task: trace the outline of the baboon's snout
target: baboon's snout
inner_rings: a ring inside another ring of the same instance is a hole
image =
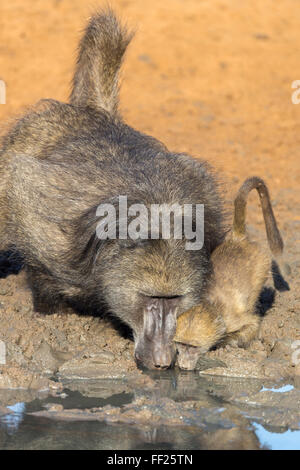
[[[187,370],[194,370],[196,367],[200,354],[201,350],[200,348],[189,345],[176,342],[175,345],[178,354],[177,357],[177,362],[180,369]]]
[[[144,296],[143,301],[143,329],[136,342],[135,356],[138,362],[150,369],[165,369],[171,367],[174,361],[176,351],[174,347],[173,340],[176,330],[176,323],[177,309],[182,297],[181,295],[173,295],[160,297]]]

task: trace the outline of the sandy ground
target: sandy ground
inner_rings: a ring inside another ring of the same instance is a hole
[[[300,136],[299,132],[300,106],[291,103],[292,82],[300,77],[299,47],[300,37],[298,17],[294,13],[295,1],[223,0],[200,1],[196,0],[120,0],[112,2],[120,14],[138,32],[129,49],[123,71],[121,107],[124,116],[129,124],[160,139],[171,149],[190,153],[196,157],[205,158],[219,171],[227,189],[229,202],[243,179],[254,174],[264,177],[269,186],[275,211],[286,246],[286,258],[292,269],[291,275],[277,291],[271,278],[263,294],[260,310],[264,315],[259,338],[246,350],[228,348],[211,352],[207,355],[212,365],[201,373],[236,377],[279,378],[300,375],[296,340],[300,340],[299,299],[299,148]],[[60,378],[98,378],[127,376],[151,386],[151,380],[138,371],[133,360],[133,346],[131,341],[124,338],[106,321],[86,316],[81,317],[70,311],[48,316],[33,313],[31,295],[26,285],[24,273],[7,275],[11,266],[2,264],[0,278],[0,339],[6,343],[8,363],[0,371],[0,388],[58,389],[60,385],[50,379],[57,371]],[[0,119],[3,126],[28,106],[42,98],[53,98],[67,102],[79,35],[95,5],[95,1],[71,0],[11,0],[0,4],[0,78],[6,82],[6,105],[0,105]],[[262,219],[254,194],[250,198],[249,219],[251,236],[266,242]]]

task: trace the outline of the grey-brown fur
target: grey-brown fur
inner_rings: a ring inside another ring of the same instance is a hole
[[[119,23],[113,11],[109,9],[104,13],[93,16],[89,22],[79,46],[79,50],[76,68],[73,80],[73,85],[70,102],[77,106],[89,106],[95,109],[105,109],[112,115],[116,114],[118,109],[119,82],[118,77],[123,56],[128,45],[132,38],[133,34],[128,32],[126,28]]]
[[[93,16],[81,44],[80,56],[75,75],[71,104],[50,100],[42,101],[15,124],[4,138],[0,152],[0,249],[14,249],[23,255],[36,306],[39,311],[54,310],[64,301],[85,311],[92,309],[96,312],[107,310],[129,325],[133,330],[135,341],[139,346],[141,361],[149,367],[154,367],[155,343],[144,348],[143,313],[151,298],[177,298],[177,316],[200,301],[206,287],[206,279],[210,270],[210,254],[222,240],[224,235],[222,202],[215,177],[207,163],[184,154],[171,153],[157,140],[141,133],[124,124],[117,114],[117,73],[129,38],[110,13]],[[114,202],[119,195],[127,195],[129,202],[140,202],[148,206],[152,203],[205,203],[205,244],[201,251],[185,251],[185,240],[151,240],[128,245],[121,240],[101,241],[96,237],[96,210],[99,203]]]

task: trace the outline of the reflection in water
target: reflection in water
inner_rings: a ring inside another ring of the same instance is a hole
[[[167,427],[156,428],[152,434],[148,432],[140,432],[140,436],[141,443],[138,447],[132,446],[131,449],[163,449],[191,450],[195,449],[204,450],[256,450],[260,449],[260,443],[253,431],[247,425],[246,421],[243,426],[234,426],[230,429],[218,429],[217,426],[206,430],[202,430],[196,427],[187,428]]]
[[[41,397],[23,398],[27,403],[22,402],[21,394],[16,400],[16,404],[7,407],[14,413],[0,417],[0,449],[105,449],[109,450],[142,449],[162,450],[167,449],[182,450],[205,449],[258,449],[262,448],[283,449],[300,449],[300,431],[292,431],[280,428],[266,430],[262,424],[257,424],[246,412],[253,408],[253,403],[249,409],[244,402],[241,408],[232,397],[256,396],[261,391],[280,393],[295,393],[294,386],[289,384],[277,388],[270,382],[220,377],[202,376],[197,372],[193,373],[186,372],[182,373],[175,371],[156,372],[150,376],[156,380],[157,386],[153,389],[132,391],[124,382],[116,381],[81,382],[79,391],[77,383],[69,384],[63,395],[55,397]],[[137,414],[132,415],[134,420],[130,425],[117,423],[112,425],[97,421],[62,421],[30,415],[31,412],[47,409],[49,404],[62,404],[65,410],[76,408],[81,409],[101,408],[108,405],[125,409],[132,401]],[[145,403],[151,405],[147,408],[164,417],[166,413],[162,405],[164,396],[176,402],[183,414],[182,426],[168,425],[168,419],[160,421],[165,425],[150,425],[140,424],[136,420]],[[263,423],[258,406],[255,411],[260,422]],[[186,409],[185,403],[193,404]]]
[[[9,435],[14,434],[18,429],[21,422],[23,421],[24,415],[26,408],[26,404],[22,402],[11,405],[6,407],[12,411],[13,411],[13,413],[2,416],[0,422],[2,428],[6,430]]]
[[[160,450],[171,449],[182,450],[205,449],[259,449],[259,442],[254,433],[246,428],[234,428],[227,430],[204,431],[199,428],[191,427],[151,427],[143,429],[133,425],[109,425],[97,422],[64,422],[40,418],[36,418],[26,415],[18,430],[15,434],[6,434],[0,441],[1,449],[43,449],[47,450],[54,449],[118,450],[147,449]]]

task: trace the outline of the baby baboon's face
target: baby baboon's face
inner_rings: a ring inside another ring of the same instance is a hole
[[[106,247],[104,255],[99,262],[99,274],[103,288],[104,297],[112,312],[132,327],[135,343],[135,355],[138,363],[150,369],[170,367],[174,361],[175,351],[173,340],[176,329],[176,317],[198,303],[199,304],[203,281],[209,266],[204,250],[194,251],[187,251],[183,240],[148,240],[136,242],[129,244],[118,240]]]
[[[202,351],[201,347],[197,347],[181,343],[176,342],[175,345],[178,353],[177,360],[178,365],[180,369],[189,370],[194,370],[197,364],[197,362]]]

